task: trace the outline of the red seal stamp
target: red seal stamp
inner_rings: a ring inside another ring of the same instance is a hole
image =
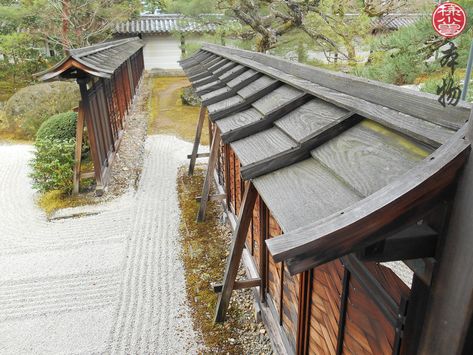
[[[436,32],[442,36],[446,38],[452,38],[460,34],[464,29],[466,25],[467,21],[466,13],[463,8],[459,5],[455,3],[451,2],[445,2],[447,3],[440,4],[435,10],[432,15],[432,24]]]

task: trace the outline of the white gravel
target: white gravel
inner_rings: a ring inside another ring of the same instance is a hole
[[[198,353],[198,337],[194,331],[186,302],[183,268],[179,257],[180,247],[178,240],[179,211],[175,184],[177,169],[185,161],[192,145],[171,136],[150,136],[146,141],[145,163],[138,190],[106,204],[67,212],[94,212],[86,217],[61,219],[48,222],[44,213],[33,204],[35,195],[28,178],[28,161],[32,155],[32,147],[25,145],[0,145],[0,354],[87,354],[91,353],[166,354]]]

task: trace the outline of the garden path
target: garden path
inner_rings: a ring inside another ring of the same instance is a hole
[[[178,166],[185,162],[192,145],[172,136],[157,135],[148,137],[146,142],[145,163],[138,189],[108,203],[69,211],[87,214],[79,218],[67,218],[48,221],[43,212],[34,205],[35,194],[28,178],[28,161],[32,156],[32,147],[27,145],[0,145],[0,354],[46,353],[84,354],[89,353],[145,353],[170,354],[195,353],[198,348],[196,335],[193,330],[185,295],[185,284],[178,240],[179,212],[175,185]]]

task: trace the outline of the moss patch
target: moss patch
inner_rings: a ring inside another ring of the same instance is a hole
[[[182,238],[182,256],[184,264],[188,299],[192,309],[194,324],[195,328],[201,332],[206,348],[205,353],[224,353],[239,354],[243,353],[241,346],[237,343],[238,335],[235,331],[244,327],[240,316],[242,311],[235,304],[231,303],[226,322],[222,324],[214,324],[214,318],[217,296],[211,289],[211,283],[222,279],[230,241],[227,229],[219,223],[221,209],[217,202],[209,202],[206,215],[206,221],[202,223],[195,222],[199,206],[194,197],[200,195],[205,173],[202,168],[197,168],[193,177],[187,177],[187,167],[183,167],[179,170],[178,179],[178,192],[181,215],[180,227]]]
[[[181,98],[182,89],[191,84],[185,77],[158,77],[152,79],[152,89],[150,105],[150,112],[148,126],[148,134],[173,134],[184,140],[192,142],[194,141],[196,125],[199,115],[200,108],[184,105]],[[201,143],[205,145],[209,145],[208,138],[208,128],[204,128],[202,135]]]
[[[62,209],[76,207],[93,204],[93,201],[87,198],[80,196],[72,196],[65,194],[62,191],[55,190],[44,193],[40,196],[38,200],[38,206],[45,211],[49,218],[55,211]]]

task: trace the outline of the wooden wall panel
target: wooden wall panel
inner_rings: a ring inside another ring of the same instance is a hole
[[[394,342],[395,330],[372,300],[369,293],[365,290],[354,276],[351,276],[348,298],[346,326],[345,328],[343,354],[371,354],[375,355],[388,354],[392,354],[392,347]]]
[[[291,276],[286,266],[284,266],[283,287],[282,308],[283,312],[282,321],[282,325],[291,346],[295,353],[298,328],[298,317],[300,294],[300,275]]]
[[[230,182],[229,180],[230,186],[230,196],[229,203],[230,207],[234,213],[236,211],[235,206],[235,167],[235,155],[232,149],[229,149],[229,157],[230,165],[229,163],[230,169]]]
[[[280,313],[281,308],[280,307],[281,283],[282,263],[275,263],[271,255],[268,252],[268,283],[267,288],[269,295],[275,306],[277,312]],[[276,237],[282,234],[282,231],[277,222],[269,213],[268,228],[268,238]]]
[[[309,324],[309,340],[308,349],[309,354],[318,354],[322,355],[327,354],[331,355],[336,353],[338,329],[338,325],[340,317],[339,311],[340,309],[340,299],[342,290],[343,267],[339,259],[335,261],[325,264],[313,270],[312,288],[310,314],[311,316]]]
[[[262,222],[260,217],[261,199],[259,196],[256,201],[255,206],[253,211],[252,224],[253,239],[252,240],[252,255],[260,275],[262,274],[260,258],[260,247],[259,242],[261,238],[261,222]]]
[[[243,185],[240,173],[241,167],[240,162],[237,156],[235,154],[235,189],[236,193],[235,200],[236,214],[238,215],[240,211],[241,201],[243,194],[243,188],[242,190]]]

